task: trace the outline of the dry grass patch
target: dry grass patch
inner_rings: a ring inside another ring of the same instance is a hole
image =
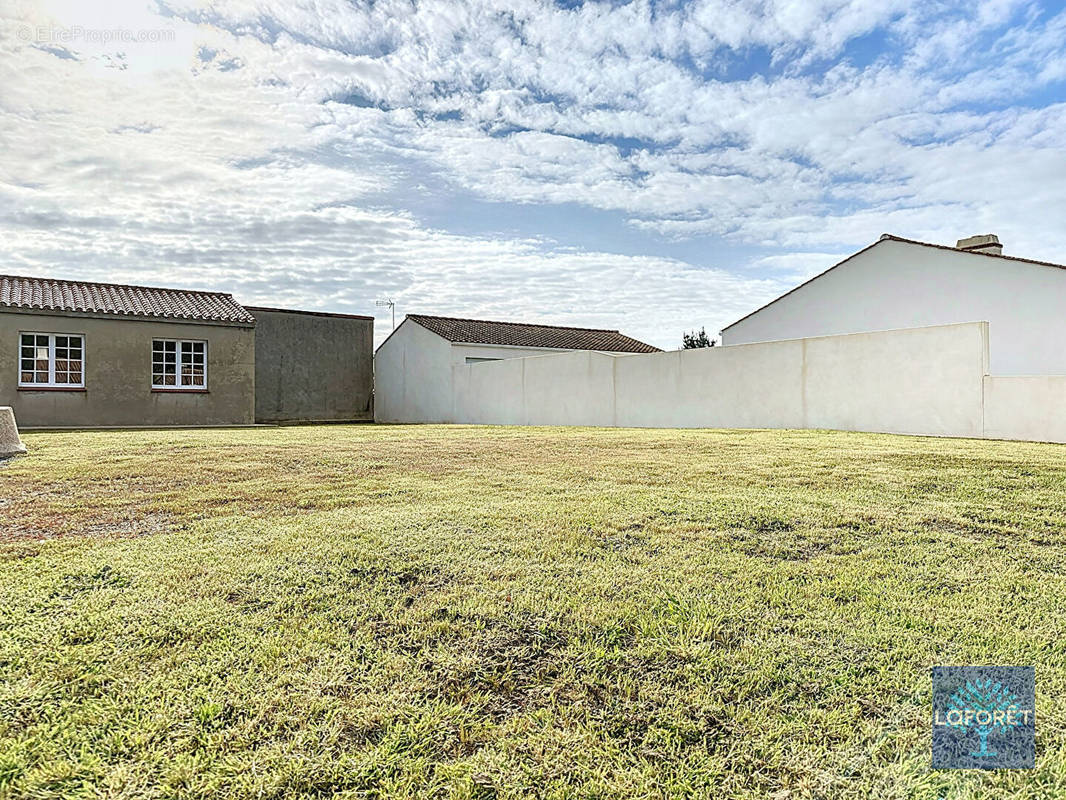
[[[30,456],[8,463],[0,477],[0,797],[424,797],[1045,798],[1066,792],[1066,719],[1058,699],[1066,688],[1066,514],[1066,447],[813,432],[331,426],[225,431],[29,434]],[[1032,772],[936,773],[929,770],[929,666],[943,663],[1036,664],[1039,763]]]

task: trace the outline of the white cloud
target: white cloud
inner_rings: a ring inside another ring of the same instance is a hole
[[[339,0],[167,0],[97,4],[46,0],[11,4],[0,21],[0,227],[7,270],[228,288],[251,301],[366,312],[377,295],[393,292],[409,310],[608,325],[668,346],[685,327],[717,328],[885,231],[946,242],[970,233],[996,231],[1012,253],[1062,260],[1056,229],[1065,212],[1066,105],[1039,100],[1066,78],[1066,11],[1051,15],[1029,0],[986,0],[976,5],[875,0],[587,4],[571,10],[538,0],[353,4]],[[456,195],[508,204],[575,205],[612,215],[663,252],[685,237],[705,237],[707,254],[690,262],[628,253],[625,246],[574,248],[545,229],[539,239],[453,231],[418,218],[421,181],[443,182]],[[168,32],[166,41],[35,40],[40,28]],[[723,266],[716,244],[741,254]],[[876,31],[888,47],[857,41]]]

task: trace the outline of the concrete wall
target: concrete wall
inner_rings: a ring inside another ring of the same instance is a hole
[[[31,313],[6,309],[0,312],[0,405],[12,405],[20,427],[146,426],[250,424],[254,418],[255,331],[253,327],[153,321],[84,315]],[[20,332],[84,334],[85,388],[80,391],[47,391],[18,388],[18,353]],[[207,340],[208,392],[196,393],[151,390],[152,340],[156,338]]]
[[[563,349],[537,348],[459,343],[452,343],[451,348],[451,358],[453,364],[465,364],[467,358],[490,359],[509,359],[558,353],[571,352]]]
[[[991,336],[990,367],[993,375],[1066,375],[1066,313],[1066,270],[1057,268],[894,241],[887,239],[722,332],[722,342],[727,345],[987,320]]]
[[[511,359],[472,365],[458,364],[449,368],[456,374],[453,408],[445,417],[445,421],[484,424],[522,425],[527,424],[524,373],[527,359]]]
[[[821,428],[858,431],[1066,442],[1066,376],[989,377],[990,326],[983,321],[957,324],[648,354],[609,354],[581,351],[472,364],[453,363],[443,372],[449,353],[443,340],[416,326],[379,351],[379,379],[391,387],[385,394],[399,402],[381,400],[378,420],[396,422],[449,422],[483,424],[741,428]],[[424,376],[412,386],[404,386],[405,375]]]
[[[627,357],[588,351],[568,351],[560,354],[519,358],[470,365],[462,364],[453,365],[454,397],[454,412],[448,421],[471,423],[529,425],[612,425],[614,417],[614,364],[617,358]]]
[[[631,426],[635,427],[814,428],[964,436],[982,435],[982,380],[987,371],[987,324],[968,324],[663,353],[612,356],[598,353],[572,353],[453,367],[454,415],[445,421],[502,424]]]
[[[928,435],[1066,441],[1066,377],[989,377],[989,325],[979,322],[931,327],[638,355],[577,352],[450,367],[451,381],[439,380],[436,386],[449,385],[454,393],[450,413],[441,397],[434,398],[433,419],[417,416],[415,403],[392,411],[389,421],[500,424],[747,428],[815,428]]]
[[[452,364],[451,346],[449,342],[410,320],[404,320],[377,350],[374,360],[375,420],[381,422],[449,422],[453,412]]]
[[[448,422],[465,413],[460,405],[456,411],[452,366],[467,367],[466,358],[511,360],[548,354],[563,354],[571,351],[541,348],[455,343],[451,343],[410,320],[404,320],[379,348],[374,357],[375,420],[379,422]],[[500,398],[485,401],[497,404],[501,414],[515,415],[515,411]],[[469,366],[483,366],[497,363],[493,361]]]
[[[710,348],[635,355],[620,359],[615,365],[617,425],[640,427],[803,427],[803,342],[783,342],[772,345],[756,345],[733,348]]]
[[[256,318],[255,419],[260,422],[371,420],[373,415],[373,318],[369,317],[247,307]]]
[[[988,376],[984,379],[985,399],[985,414],[984,435],[990,438],[1061,442],[1066,443],[1066,376],[995,377]]]
[[[982,435],[982,382],[988,371],[989,325],[984,322],[809,339],[804,340],[804,427],[974,437]]]

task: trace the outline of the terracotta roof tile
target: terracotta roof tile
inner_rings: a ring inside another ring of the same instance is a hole
[[[615,330],[565,327],[546,325],[491,321],[409,314],[406,318],[411,320],[453,343],[463,343],[562,349],[639,353],[660,352],[657,348],[624,335]]]
[[[39,310],[108,314],[127,316],[177,319],[224,323],[255,324],[254,317],[229,294],[113,284],[8,276],[0,276],[0,306]]]

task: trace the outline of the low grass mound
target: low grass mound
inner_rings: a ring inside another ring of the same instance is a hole
[[[424,426],[332,426],[228,431],[26,434],[31,453],[0,468],[0,797],[208,798],[387,797],[1049,798],[1066,794],[1066,636],[1066,447],[820,432],[603,430]],[[1037,769],[986,773],[930,771],[930,666],[942,664],[1035,664],[1037,677]]]

